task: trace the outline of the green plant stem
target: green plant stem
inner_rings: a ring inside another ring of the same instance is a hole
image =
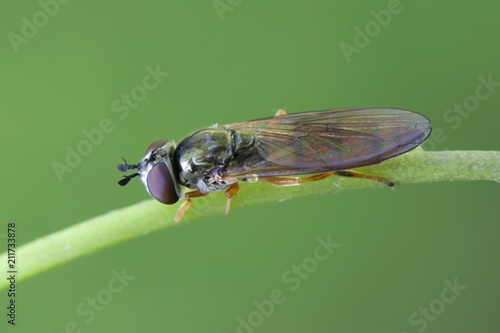
[[[175,225],[173,218],[179,204],[171,206],[163,205],[153,200],[149,200],[128,207],[106,213],[62,230],[32,241],[16,249],[18,280],[22,280],[55,266],[131,238],[143,235],[155,230]],[[490,151],[461,151],[425,152],[419,148],[411,152],[377,165],[356,169],[362,172],[382,176],[397,182],[401,185],[415,183],[445,181],[475,181],[479,180],[500,181],[500,152]],[[239,194],[233,199],[232,209],[268,202],[273,202],[300,196],[330,192],[338,192],[342,190],[371,187],[381,187],[381,190],[387,190],[382,183],[368,180],[342,177],[332,177],[318,181],[305,183],[300,186],[278,187],[262,182],[252,184],[242,183]],[[216,214],[222,217],[226,201],[224,193],[216,193],[202,198],[196,198],[193,205],[184,217],[183,222]],[[1,270],[6,272],[7,252],[0,255],[0,265],[5,268]],[[9,282],[3,278],[0,282],[0,289],[7,287]]]

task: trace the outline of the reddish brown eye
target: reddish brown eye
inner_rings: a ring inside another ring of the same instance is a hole
[[[161,147],[167,143],[167,141],[165,140],[159,140],[155,141],[148,147],[146,151],[146,155],[147,155],[153,150],[157,148]]]
[[[166,164],[162,163],[157,163],[149,172],[147,176],[147,186],[150,193],[155,199],[162,203],[167,204],[173,204],[180,200],[175,188],[175,182],[169,169]]]

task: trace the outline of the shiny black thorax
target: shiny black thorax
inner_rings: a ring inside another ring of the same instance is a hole
[[[176,171],[178,178],[178,182],[182,185],[192,189],[197,189],[204,193],[224,190],[237,181],[236,179],[224,178],[224,172],[229,163],[237,156],[249,151],[254,143],[254,137],[250,134],[238,132],[229,128],[218,126],[209,128],[198,131],[188,137],[179,143],[175,150],[173,160],[173,165]]]

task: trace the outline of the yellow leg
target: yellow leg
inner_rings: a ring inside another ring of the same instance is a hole
[[[389,187],[393,187],[397,185],[395,182],[390,181],[390,180],[383,177],[373,175],[365,174],[360,172],[347,170],[342,170],[344,171],[335,171],[334,173],[339,176],[351,177],[368,179],[381,182],[389,186]]]
[[[193,202],[193,198],[200,197],[208,195],[208,193],[203,193],[198,190],[185,193],[185,200],[178,209],[174,218],[174,222],[180,222],[186,212],[191,206]],[[228,199],[226,204],[225,213],[227,216],[230,212],[231,202],[232,198],[236,195],[239,190],[239,186],[238,183],[234,183],[225,191],[225,195]]]
[[[234,183],[226,190],[225,195],[227,198],[228,199],[226,205],[225,214],[228,215],[230,211],[231,203],[232,198],[236,195],[239,190],[240,187],[239,187],[238,183]]]
[[[355,171],[344,170],[340,171],[333,171],[321,173],[302,178],[300,177],[262,177],[258,179],[275,185],[284,186],[292,186],[299,185],[305,182],[314,181],[322,179],[336,175],[339,176],[361,178],[368,179],[381,182],[391,187],[395,186],[395,183],[385,178],[377,176],[362,173]]]
[[[178,209],[174,218],[174,221],[177,223],[181,221],[185,213],[190,207],[192,204],[192,198],[204,196],[208,194],[209,193],[203,193],[197,190],[194,191],[185,193],[185,202],[182,203]]]
[[[283,109],[279,109],[275,114],[275,116],[282,116],[287,114],[287,112]]]

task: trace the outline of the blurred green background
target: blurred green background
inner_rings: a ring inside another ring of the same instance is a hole
[[[72,1],[64,4],[50,0],[3,4],[0,16],[1,40],[0,82],[2,207],[0,236],[5,236],[8,221],[16,221],[19,245],[103,213],[149,198],[139,180],[124,188],[117,187],[119,152],[131,162],[139,161],[149,143],[159,138],[179,140],[193,130],[215,123],[229,123],[272,115],[277,108],[286,108],[289,112],[348,107],[392,106],[416,110],[430,117],[441,138],[431,137],[428,150],[499,150],[500,87],[493,85],[487,97],[473,105],[479,76],[500,83],[499,4],[488,1],[431,2],[425,1],[247,1],[241,0],[144,2],[128,1]],[[71,262],[18,284],[18,332],[140,332],[473,332],[498,330],[499,268],[499,184],[491,182],[461,183],[457,182],[402,186],[393,191],[378,188],[311,197],[253,207],[155,232]],[[52,163],[65,164],[67,149],[84,148],[85,132],[96,128],[107,118],[111,128],[70,171],[56,176]],[[341,245],[323,261],[313,261],[318,236]],[[122,269],[132,277],[120,291],[111,294],[109,284]],[[146,79],[150,91],[142,89],[144,77],[157,68],[166,74],[156,81]],[[269,306],[272,290],[280,290],[285,300],[271,311]],[[294,273],[293,266],[305,264],[309,275]],[[463,105],[465,101],[471,111],[453,112],[454,104]],[[467,289],[444,290],[455,281]],[[0,307],[4,310],[8,300],[3,290]],[[3,310],[0,327],[8,326]],[[128,105],[121,96],[134,94]]]

